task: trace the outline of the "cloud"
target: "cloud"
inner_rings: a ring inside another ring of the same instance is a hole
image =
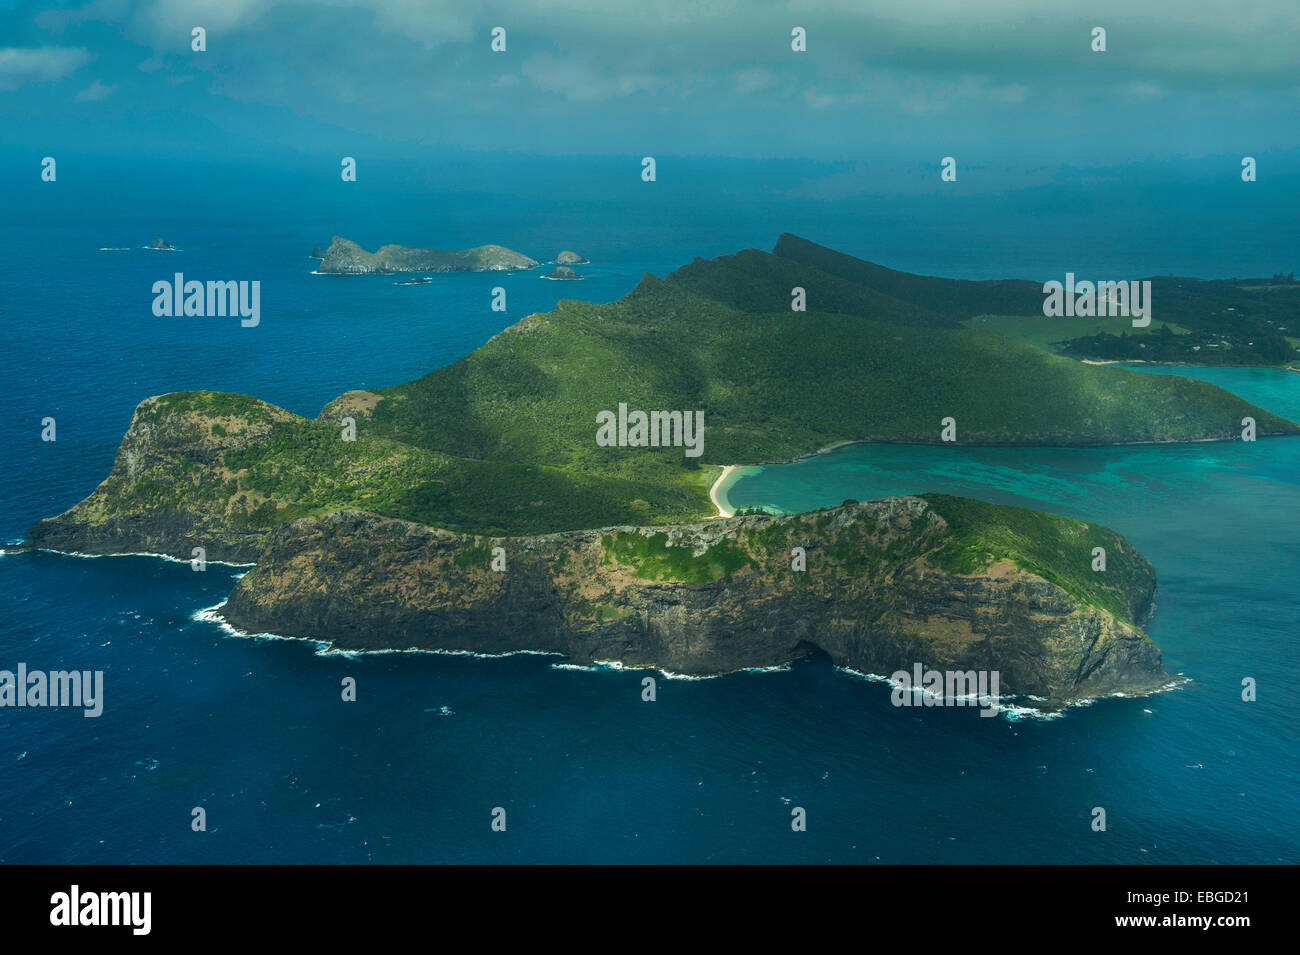
[[[209,33],[228,33],[251,24],[277,4],[266,0],[153,0],[140,7],[134,23],[171,47],[180,46],[188,50],[193,27],[202,27]]]
[[[649,73],[612,74],[601,71],[575,59],[562,59],[550,54],[536,54],[523,62],[521,73],[542,91],[559,94],[572,101],[595,101],[628,96],[641,92],[657,90],[665,84],[665,78]]]
[[[545,5],[518,0],[313,0],[142,0],[93,0],[79,8],[47,11],[35,16],[38,26],[58,32],[93,20],[120,25],[129,38],[147,41],[162,51],[188,47],[189,29],[199,24],[228,42],[237,34],[276,33],[291,48],[290,34],[299,30],[349,40],[358,25],[412,50],[486,41],[491,26],[506,26],[512,48],[536,53],[549,44],[573,39],[573,55],[592,69],[614,69],[625,58],[653,48],[661,81],[671,84],[670,72],[710,62],[719,70],[740,70],[745,57],[789,57],[789,30],[795,23],[809,30],[809,52],[800,56],[847,77],[855,66],[899,69],[935,75],[984,74],[1007,86],[1029,71],[1068,74],[1086,85],[1098,66],[1109,71],[1144,71],[1152,82],[1204,86],[1208,83],[1250,85],[1265,77],[1290,89],[1300,77],[1300,59],[1294,55],[1294,38],[1300,31],[1300,5],[1293,0],[1145,0],[1140,6],[1126,0],[996,0],[936,0],[900,4],[895,0],[676,0],[551,0]],[[1100,25],[1108,30],[1108,53],[1091,54],[1091,28]]]
[[[120,82],[113,105],[137,96],[157,109],[192,109],[197,101],[235,126],[247,116],[280,114],[328,136],[340,129],[393,142],[422,141],[425,134],[409,119],[434,101],[453,138],[484,148],[508,135],[487,119],[509,111],[519,126],[542,129],[532,140],[602,151],[654,129],[661,138],[679,137],[687,150],[803,149],[849,155],[863,143],[904,142],[947,125],[943,137],[1018,136],[1018,131],[1061,126],[1059,141],[1084,134],[1082,120],[1129,109],[1132,124],[1151,131],[1163,117],[1207,110],[1280,137],[1295,124],[1300,64],[1292,49],[1300,24],[1297,0],[1142,0],[980,0],[937,0],[900,4],[895,0],[612,0],[480,0],[21,0],[15,11],[0,10],[0,34],[17,47],[54,43],[93,50],[102,78],[154,75],[155,83]],[[77,65],[0,60],[0,89],[67,74],[89,58],[83,49]],[[806,122],[805,138],[794,144],[772,120],[793,110]],[[253,138],[287,136],[278,124],[249,121]],[[190,29],[206,27],[209,54],[190,53]],[[508,51],[490,52],[490,30],[497,25],[508,30]],[[791,51],[790,30],[796,24],[808,30],[808,52]],[[1091,52],[1092,27],[1107,28],[1108,50]],[[88,80],[77,77],[58,99],[67,105]],[[182,83],[188,98],[167,98],[168,86]],[[33,17],[30,10],[67,4]],[[1188,122],[1187,139],[1203,135]]]
[[[427,49],[442,43],[468,41],[475,35],[478,16],[470,12],[470,6],[459,0],[319,0],[309,5],[291,0],[149,0],[140,7],[132,23],[137,35],[144,35],[164,47],[175,46],[178,37],[188,47],[190,29],[201,25],[211,34],[232,36],[259,26],[279,11],[291,13],[316,26],[345,22],[340,12],[359,9],[381,30],[417,42]],[[85,9],[116,4],[120,0],[96,0]]]
[[[40,29],[62,34],[69,26],[76,26],[88,22],[105,22],[120,21],[126,18],[130,12],[128,0],[95,0],[85,6],[74,9],[58,9],[41,11],[34,18],[35,23]]]
[[[112,94],[117,87],[114,85],[106,85],[96,79],[87,87],[78,92],[74,97],[74,101],[79,102],[92,102],[101,100]]]
[[[752,68],[737,72],[733,77],[733,87],[737,93],[744,95],[758,92],[771,86],[775,81],[775,75],[770,71],[763,68]]]
[[[37,48],[0,48],[0,91],[11,90],[30,82],[47,82],[60,79],[74,72],[92,59],[91,53],[82,48],[41,47]]]
[[[967,75],[955,78],[913,74],[903,71],[885,69],[861,73],[855,91],[844,97],[844,102],[856,105],[869,103],[874,106],[891,105],[901,113],[917,116],[924,116],[944,112],[955,107],[966,108],[976,104],[1022,104],[1030,98],[1033,89],[1024,83],[996,84],[987,76]]]
[[[988,91],[988,96],[995,100],[1006,103],[1020,103],[1025,101],[1028,97],[1031,88],[1023,84],[1011,83]]]
[[[473,6],[460,0],[343,0],[344,5],[373,8],[376,24],[381,28],[418,41],[427,49],[442,43],[470,41],[478,30],[476,23],[480,18],[471,13]],[[509,25],[507,21],[507,38],[509,40]]]
[[[810,89],[805,91],[804,98],[807,104],[814,110],[823,110],[828,108],[836,102],[837,98],[832,94],[819,93],[814,90]]]

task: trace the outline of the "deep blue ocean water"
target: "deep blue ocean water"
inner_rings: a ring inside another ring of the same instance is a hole
[[[74,710],[0,708],[0,862],[720,861],[731,862],[1300,862],[1294,713],[1300,702],[1296,639],[1300,440],[1247,444],[1091,450],[860,447],[762,472],[733,486],[731,501],[802,509],[897,492],[940,490],[1047,508],[1108,524],[1134,541],[1158,568],[1160,609],[1150,627],[1170,670],[1192,678],[1182,689],[1142,700],[1106,700],[1054,720],[981,719],[968,709],[894,709],[887,688],[810,661],[779,672],[698,681],[660,680],[657,702],[640,701],[640,673],[556,669],[550,656],[480,659],[422,654],[324,655],[307,643],[233,638],[193,615],[223,599],[239,570],[212,564],[205,574],[166,560],[29,554],[0,556],[0,667],[104,669],[105,714],[90,720]],[[564,297],[612,301],[648,271],[661,275],[694,258],[771,245],[784,230],[902,269],[963,277],[1153,274],[1260,275],[1295,268],[1297,199],[1267,187],[1247,194],[1208,187],[1167,194],[1144,186],[1038,188],[1008,195],[818,196],[820,169],[794,164],[682,164],[691,173],[645,185],[611,160],[365,167],[356,185],[277,168],[119,166],[69,156],[55,185],[7,182],[0,240],[0,371],[7,413],[0,417],[0,540],[20,538],[31,521],[69,507],[105,477],[134,405],[148,395],[199,387],[252,393],[308,416],[345,389],[394,384],[455,360],[507,325]],[[536,274],[439,276],[427,287],[395,287],[390,278],[314,276],[308,253],[338,233],[373,247],[386,242],[455,248],[495,241],[544,260],[569,247],[593,260],[581,284],[544,282]],[[150,285],[179,271],[193,278],[262,281],[262,325],[244,330],[235,319],[155,319]],[[1262,370],[1189,370],[1275,411],[1300,419],[1300,375]],[[1259,680],[1259,702],[1240,703],[1241,677]],[[182,250],[163,254],[140,249],[158,233]],[[492,286],[507,287],[508,312],[488,309]],[[342,677],[358,679],[358,702],[339,701]],[[1109,831],[1090,831],[1092,807],[1107,808]],[[791,832],[791,807],[807,809],[808,832]],[[191,832],[192,807],[207,809],[208,832]],[[39,440],[43,417],[57,419],[58,442]],[[495,806],[507,808],[507,833],[489,829]]]

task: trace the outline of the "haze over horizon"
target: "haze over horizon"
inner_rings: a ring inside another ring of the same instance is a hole
[[[717,156],[924,164],[955,155],[965,172],[990,164],[1029,169],[1254,156],[1271,158],[1272,168],[1300,166],[1293,132],[1300,117],[1300,59],[1294,55],[1300,7],[1286,0],[1186,5],[1167,0],[1137,8],[1114,0],[1065,0],[1046,12],[1030,0],[1002,0],[976,5],[953,0],[901,6],[877,2],[752,3],[675,0],[651,4],[565,0],[541,10],[518,3],[457,4],[443,0],[338,0],[313,4],[260,0],[96,0],[55,5],[0,0],[0,142],[5,152],[44,150],[98,155],[251,159],[269,163],[318,152],[381,158],[494,155]],[[807,52],[791,51],[791,29],[807,30]],[[1107,51],[1091,50],[1093,27],[1107,29]],[[206,52],[191,51],[191,29],[206,29]],[[506,29],[506,51],[491,51],[491,30]]]

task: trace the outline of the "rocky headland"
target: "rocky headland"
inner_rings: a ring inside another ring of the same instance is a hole
[[[235,628],[325,641],[340,649],[420,649],[496,653],[525,650],[560,652],[576,663],[614,662],[700,676],[781,664],[819,649],[837,665],[884,675],[920,662],[940,670],[999,670],[1003,694],[1029,694],[1057,704],[1119,692],[1146,692],[1168,683],[1158,649],[1137,624],[1151,611],[1156,574],[1127,542],[1107,530],[1078,526],[1079,560],[1089,558],[1082,545],[1096,535],[1133,559],[1108,594],[1114,611],[1096,605],[1008,559],[965,569],[957,558],[970,541],[942,515],[952,501],[903,496],[786,517],[757,515],[665,528],[620,527],[502,539],[460,535],[350,509],[300,521],[276,530],[219,613]]]

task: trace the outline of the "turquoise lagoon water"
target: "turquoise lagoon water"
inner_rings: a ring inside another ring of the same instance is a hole
[[[1261,860],[1275,847],[1275,859],[1294,859],[1297,788],[1297,734],[1293,708],[1300,703],[1300,661],[1296,646],[1300,601],[1300,439],[1280,438],[1246,442],[1095,449],[919,447],[855,444],[785,465],[741,468],[719,494],[734,508],[761,506],[778,511],[799,511],[895,494],[941,492],[1056,512],[1107,525],[1129,538],[1155,565],[1158,576],[1157,612],[1147,629],[1162,649],[1167,669],[1191,678],[1181,689],[1138,702],[1107,700],[1066,716],[1070,729],[1034,727],[1032,733],[1080,732],[1097,741],[1113,733],[1110,766],[1089,767],[1083,772],[1164,809],[1170,818],[1148,830],[1156,842],[1161,831],[1235,831],[1242,840],[1258,840]],[[1294,420],[1300,417],[1300,374],[1283,370],[1130,365],[1140,371],[1202,378]],[[1240,700],[1242,678],[1253,676],[1265,690],[1250,704]]]

